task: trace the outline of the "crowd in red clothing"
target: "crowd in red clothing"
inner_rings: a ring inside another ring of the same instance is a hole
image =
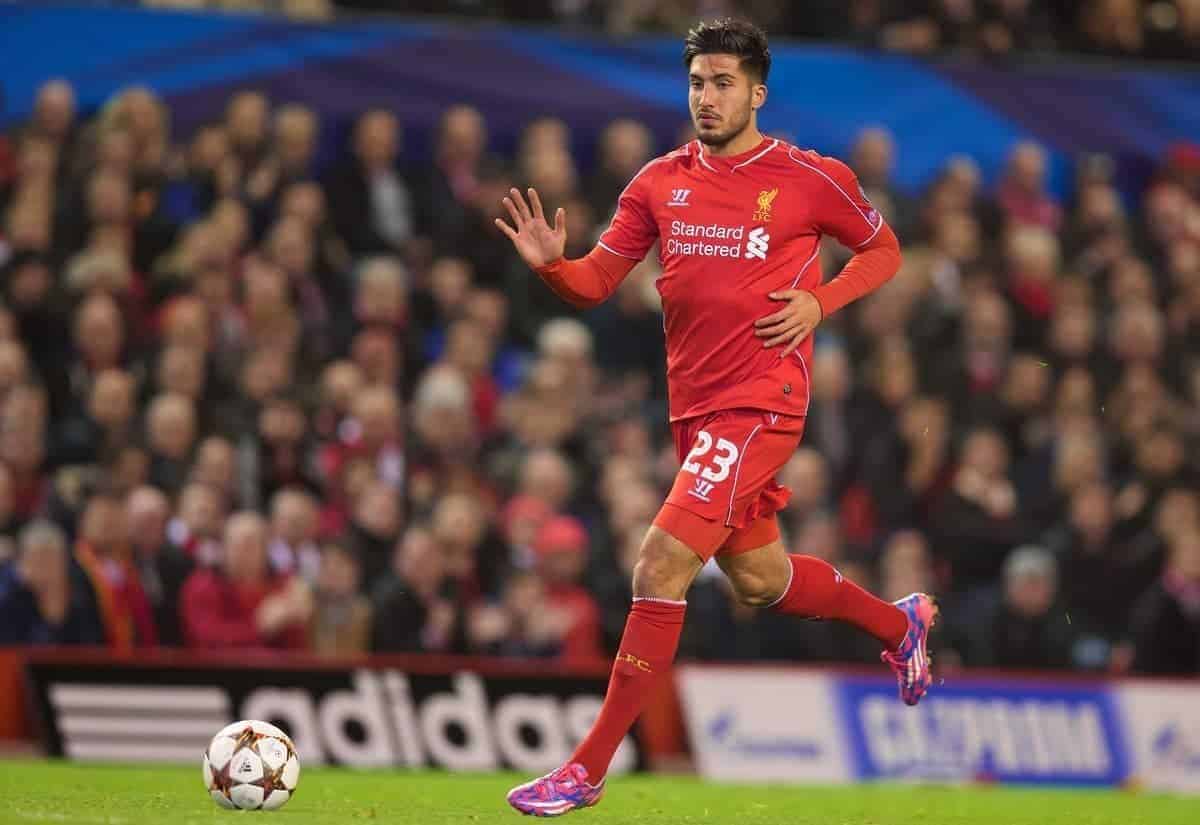
[[[163,645],[368,650],[373,638],[371,588],[388,584],[401,523],[404,458],[400,401],[410,255],[417,254],[415,205],[397,165],[398,124],[390,112],[366,111],[336,167],[317,169],[320,118],[302,105],[276,105],[253,91],[232,98],[223,117],[181,141],[171,132],[171,111],[144,87],[121,90],[87,121],[78,116],[71,86],[56,80],[41,87],[31,119],[0,138],[0,416],[0,641],[108,644],[117,648]]]
[[[581,313],[562,303],[528,271],[493,224],[510,185],[536,185],[547,208],[566,207],[569,257],[588,252],[623,186],[660,147],[642,123],[618,118],[602,133],[593,170],[578,167],[569,126],[550,117],[529,123],[511,159],[493,155],[486,121],[470,106],[450,106],[441,117],[429,163],[401,164],[399,123],[389,111],[364,111],[338,161],[316,168],[321,119],[313,111],[244,91],[229,101],[224,116],[183,139],[171,133],[169,109],[147,89],[126,89],[83,123],[66,84],[47,83],[31,120],[3,138],[0,186],[0,642],[452,652],[579,659],[612,654],[628,609],[630,572],[642,537],[678,467],[666,426],[662,333],[653,251],[603,306]],[[968,157],[954,158],[919,196],[891,185],[895,148],[884,131],[864,130],[848,162],[902,241],[905,265],[893,281],[817,330],[806,438],[780,478],[794,493],[781,520],[789,550],[834,561],[846,576],[891,599],[922,589],[942,593],[946,631],[936,643],[942,664],[1200,671],[1200,450],[1200,165],[1195,148],[1177,147],[1137,198],[1119,191],[1104,159],[1081,159],[1070,198],[1049,194],[1039,147],[1019,145],[994,186]],[[691,593],[680,656],[719,659],[876,660],[878,649],[849,629],[758,613],[736,604],[717,570],[705,569]],[[847,253],[830,244],[824,271],[834,271]]]

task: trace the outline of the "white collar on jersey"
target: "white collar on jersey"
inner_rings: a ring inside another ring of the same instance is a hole
[[[776,139],[772,139],[771,143],[763,149],[748,159],[733,166],[729,171],[732,172],[757,160],[778,146],[780,140]],[[711,171],[715,172],[719,171],[707,162],[701,142],[697,139],[695,142],[696,146],[696,153],[702,165]]]

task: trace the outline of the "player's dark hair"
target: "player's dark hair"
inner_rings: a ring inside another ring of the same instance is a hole
[[[738,57],[740,67],[760,83],[766,83],[771,63],[771,57],[766,34],[761,28],[749,22],[732,18],[724,18],[710,22],[702,22],[687,33],[683,55],[685,67],[689,67],[696,56],[706,54],[730,54]]]

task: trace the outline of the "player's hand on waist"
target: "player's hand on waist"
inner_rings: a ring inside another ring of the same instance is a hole
[[[535,268],[554,262],[564,255],[566,235],[565,224],[565,212],[561,207],[556,211],[554,226],[547,224],[539,196],[533,188],[528,189],[529,204],[515,187],[510,190],[510,196],[504,198],[503,202],[513,221],[514,227],[499,217],[494,222],[511,240],[518,252],[528,265]]]
[[[781,359],[795,350],[822,320],[823,312],[817,299],[807,290],[789,289],[770,293],[768,297],[774,300],[787,302],[785,306],[777,311],[755,321],[756,336],[764,339],[764,348],[786,345],[780,355]]]

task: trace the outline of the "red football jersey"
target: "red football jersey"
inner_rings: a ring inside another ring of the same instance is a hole
[[[869,243],[883,227],[883,217],[871,206],[851,169],[839,161],[768,137],[754,148],[737,156],[719,157],[704,153],[697,140],[648,163],[622,191],[614,218],[598,243],[609,252],[640,261],[657,241],[662,272],[657,285],[664,307],[670,420],[678,420],[722,409],[753,408],[803,416],[807,413],[812,335],[787,359],[779,358],[783,347],[763,348],[764,339],[755,335],[754,321],[785,306],[767,297],[770,292],[792,288],[813,289],[823,282],[818,252],[822,235],[831,235],[852,250]]]

